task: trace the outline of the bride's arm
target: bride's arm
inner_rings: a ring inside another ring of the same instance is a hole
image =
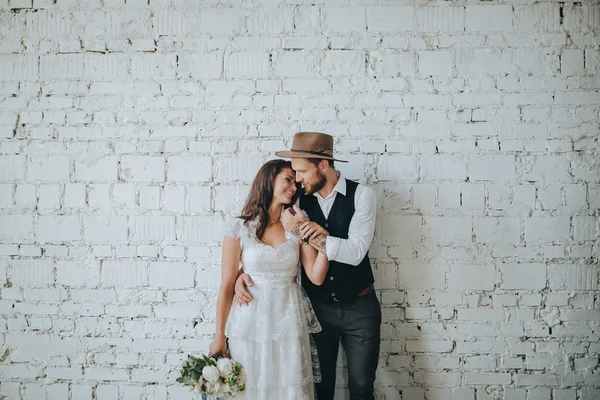
[[[241,254],[240,239],[236,239],[229,237],[223,238],[222,254],[221,283],[217,301],[216,330],[214,339],[209,348],[210,354],[214,355],[225,354],[227,350],[225,336],[225,328],[227,320],[231,307],[233,299],[235,282],[238,275],[239,266]]]
[[[311,245],[303,244],[301,246],[301,260],[306,274],[312,283],[319,286],[323,284],[329,267],[329,261],[325,253],[319,252]]]

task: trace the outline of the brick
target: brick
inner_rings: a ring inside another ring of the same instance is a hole
[[[30,54],[28,55],[3,55],[0,59],[0,76],[5,77],[9,76],[13,79],[26,81],[29,80],[34,80],[38,78],[38,61],[37,56]]]
[[[546,267],[544,264],[528,263],[523,263],[521,264],[505,264],[501,265],[500,269],[502,277],[502,283],[501,287],[504,289],[517,289],[540,290],[544,289],[546,286]]]
[[[515,245],[519,244],[521,239],[519,218],[513,217],[485,217],[487,218],[476,219],[474,222],[474,233],[478,243],[486,243],[511,244]]]
[[[369,7],[367,10],[367,28],[369,32],[386,32],[411,31],[415,28],[415,19],[414,8],[411,6],[400,6],[396,7]]]
[[[583,50],[579,49],[564,49],[561,55],[561,72],[564,76],[579,75],[584,74],[584,55]]]
[[[84,61],[84,56],[79,54],[63,54],[59,55],[46,55],[40,57],[40,78],[45,80],[60,79],[70,79],[83,78],[85,74]]]
[[[365,57],[363,53],[358,51],[342,50],[331,50],[323,53],[321,61],[321,71],[323,75],[344,76],[360,76],[365,74]]]
[[[177,10],[161,9],[153,14],[153,24],[155,33],[161,36],[181,36],[190,33],[191,24],[190,15],[183,10]]]
[[[465,7],[454,7],[450,6],[446,7],[428,6],[423,7],[418,7],[416,11],[416,30],[423,32],[440,32],[449,34],[463,32],[465,29]]]
[[[9,265],[9,278],[12,284],[18,286],[31,288],[32,287],[39,287],[50,286],[54,284],[54,262],[49,260],[12,260]]]
[[[263,163],[262,157],[236,157],[234,158],[221,158],[216,160],[214,181],[222,184],[224,183],[241,182],[249,185],[254,179],[256,172]]]
[[[61,285],[73,287],[96,287],[100,282],[100,262],[86,262],[84,263],[76,261],[61,261],[57,263],[57,269],[56,267],[57,275],[56,282]]]
[[[381,236],[384,241],[391,244],[406,243],[418,243],[422,240],[423,222],[421,216],[412,216],[388,215],[378,225],[383,233],[377,236]]]
[[[210,157],[200,156],[170,156],[167,161],[167,180],[170,182],[203,182],[210,181],[212,176],[212,162]]]
[[[44,209],[56,209],[60,208],[60,197],[61,197],[59,185],[41,185],[38,190],[39,201],[38,202],[38,207]]]
[[[200,32],[215,35],[235,35],[240,33],[243,27],[244,21],[244,15],[241,10],[233,9],[212,9],[206,8],[201,10],[200,19]]]
[[[12,181],[24,179],[25,175],[25,164],[26,160],[25,156],[17,155],[0,155],[0,180],[5,181]]]
[[[0,215],[0,240],[3,243],[16,243],[33,241],[34,234],[33,223],[34,225],[33,217],[22,215]]]
[[[166,216],[132,216],[130,220],[130,230],[129,232],[131,241],[136,242],[166,242],[168,243],[175,240],[175,218]]]
[[[588,217],[590,216],[583,217],[573,216],[573,237],[576,242],[587,241],[592,241],[597,239],[599,235],[597,231],[597,219],[594,217]]]
[[[377,52],[369,53],[369,63],[374,66],[375,75],[382,78],[387,78],[410,77],[415,75],[416,67],[416,60],[414,55],[404,52],[381,51]]]
[[[418,69],[421,76],[450,76],[453,72],[453,56],[451,52],[438,50],[436,51],[423,51],[418,54]]]
[[[116,157],[110,156],[99,158],[90,158],[84,161],[75,161],[75,173],[74,178],[78,181],[93,181],[97,182],[106,181],[115,181],[117,178],[117,165],[118,161]]]
[[[192,264],[186,263],[160,262],[150,263],[149,278],[150,287],[171,289],[190,288],[194,287],[194,278],[195,272]]]
[[[598,281],[597,277],[598,271],[598,267],[594,265],[549,265],[547,270],[548,276],[549,288],[553,290],[598,290]]]
[[[169,54],[142,54],[140,55],[134,54],[131,61],[132,65],[132,77],[140,79],[163,78],[171,78],[175,77],[176,71],[176,56]]]
[[[535,3],[537,4],[517,5],[514,6],[514,24],[515,30],[522,32],[533,32],[537,30],[550,31],[550,32],[560,30],[560,8],[558,4],[546,3]]]
[[[318,59],[314,53],[303,51],[285,51],[273,55],[273,72],[276,77],[311,78],[317,74],[315,72],[318,67]]]
[[[341,33],[360,32],[364,32],[366,29],[366,17],[364,8],[354,7],[345,7],[341,8],[326,8],[322,9],[324,29],[329,32]]]
[[[64,156],[35,156],[28,161],[27,176],[28,180],[37,181],[69,181],[70,177],[70,162],[68,157]]]
[[[513,22],[512,7],[509,5],[468,5],[466,9],[466,32],[479,32],[494,31],[509,32],[513,30]]]
[[[110,287],[114,286],[119,288],[148,286],[148,264],[144,262],[134,261],[103,261],[101,268],[101,283],[103,287]]]
[[[251,12],[248,18],[247,25],[248,32],[253,35],[281,34],[285,32],[290,32],[294,28],[293,23],[293,9],[288,7],[289,8],[264,8]]]
[[[42,244],[49,243],[69,242],[81,239],[81,224],[79,218],[76,216],[39,216],[37,224],[37,241]]]
[[[146,156],[124,156],[121,160],[119,167],[119,176],[122,180],[126,180],[138,182],[164,182],[165,178],[165,161],[164,157]]]
[[[514,156],[503,156],[499,155],[487,156],[471,155],[470,172],[470,179],[474,181],[509,181],[514,179],[515,175],[515,160]]]
[[[125,242],[127,239],[128,226],[127,217],[122,217],[113,216],[109,217],[83,217],[84,236],[84,240],[89,243],[111,243]]]
[[[404,181],[413,181],[417,179],[417,159],[413,156],[386,155],[387,156],[380,157],[377,172],[377,177],[381,180]]]
[[[101,55],[86,55],[84,59],[84,74],[86,78],[105,81],[114,79],[119,80],[125,79],[129,77],[132,63],[130,58],[127,56],[119,54],[105,54]]]
[[[443,266],[435,265],[420,264],[411,262],[406,262],[401,264],[398,274],[399,289],[404,289],[409,288],[413,289],[417,288],[430,289],[441,289],[445,288],[445,269]]]
[[[199,79],[206,78],[220,78],[223,71],[223,58],[222,54],[215,52],[205,54],[185,54],[180,56],[179,65],[180,65],[179,74],[183,77],[191,77]]]
[[[194,244],[219,241],[223,239],[223,220],[218,216],[200,216],[196,217],[184,217],[178,220],[177,240],[187,244]]]
[[[525,240],[527,244],[540,243],[563,242],[568,240],[570,233],[570,221],[568,216],[563,217],[533,217],[525,219]]]
[[[463,243],[472,241],[472,223],[470,217],[426,217],[424,220],[424,235],[427,241],[430,241],[434,243]]]
[[[448,289],[453,290],[493,290],[495,285],[496,275],[495,268],[492,266],[456,266],[452,265],[447,275]]]
[[[201,213],[206,212],[211,210],[211,188],[207,186],[193,186],[188,188],[188,199],[187,203],[188,211],[192,213]]]
[[[443,179],[458,180],[465,180],[467,175],[466,170],[466,164],[462,156],[436,154],[431,156],[421,158],[420,167],[420,173],[423,180],[439,180]]]
[[[262,52],[236,52],[229,54],[225,59],[224,64],[225,76],[232,78],[237,78],[241,76],[248,78],[268,77],[270,66],[270,58],[268,53]]]
[[[76,208],[85,207],[86,203],[86,184],[66,184],[64,188],[64,201],[63,206],[67,208]]]

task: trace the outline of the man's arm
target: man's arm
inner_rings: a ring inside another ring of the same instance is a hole
[[[367,253],[372,242],[375,228],[376,216],[376,198],[375,193],[372,189],[360,184],[355,195],[355,212],[350,222],[348,234],[348,239],[343,239],[336,237],[328,236],[326,239],[326,252],[327,256],[330,261],[335,261],[356,266],[363,260]]]

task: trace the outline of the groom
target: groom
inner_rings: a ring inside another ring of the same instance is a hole
[[[333,400],[335,391],[336,365],[340,340],[346,354],[349,378],[348,383],[351,400],[373,399],[374,383],[379,356],[380,340],[381,309],[373,287],[374,279],[368,255],[374,232],[376,212],[376,198],[373,189],[346,179],[334,167],[334,161],[344,162],[333,157],[333,136],[317,132],[299,132],[294,135],[292,150],[277,152],[278,156],[291,158],[297,181],[304,186],[305,195],[300,197],[298,206],[308,214],[310,222],[303,224],[300,216],[294,215],[289,209],[283,214],[282,221],[286,230],[300,235],[305,241],[327,256],[329,260],[329,271],[322,286],[312,284],[302,268],[302,283],[311,301],[322,328],[314,337],[317,346],[323,382],[316,384],[317,400]],[[236,283],[236,302],[246,304],[253,299],[245,287],[252,283],[249,275],[241,274]]]

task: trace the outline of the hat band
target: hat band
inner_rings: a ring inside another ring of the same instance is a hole
[[[302,153],[307,153],[321,156],[326,157],[333,157],[333,153],[331,152],[322,152],[310,150],[296,150],[292,149],[289,151],[293,152]]]

